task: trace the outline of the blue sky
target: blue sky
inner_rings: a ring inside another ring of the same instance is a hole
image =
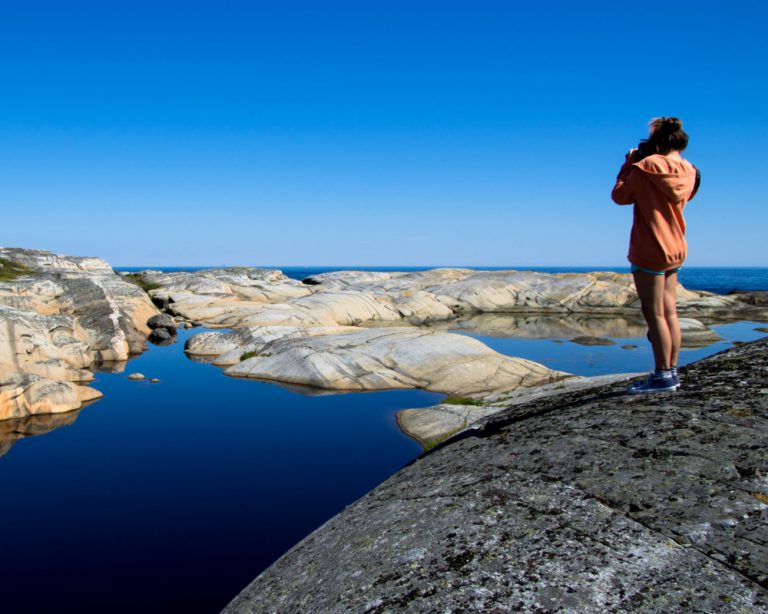
[[[606,2],[389,1],[259,2],[37,2],[30,0],[0,4],[0,244],[104,257],[114,265],[463,265],[624,266],[632,211],[612,204],[608,196],[625,151],[645,135],[647,120],[658,115],[679,115],[692,138],[686,156],[703,171],[702,190],[687,210],[690,266],[768,266],[764,235],[768,226],[767,120],[764,29],[768,16],[768,2],[675,2],[668,5]]]

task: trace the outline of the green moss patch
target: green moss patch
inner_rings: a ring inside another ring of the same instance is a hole
[[[19,277],[33,275],[34,271],[21,264],[13,262],[5,258],[0,258],[0,281],[10,281],[19,278]]]
[[[128,273],[122,277],[132,282],[141,288],[146,292],[157,289],[161,287],[161,285],[156,283],[152,283],[145,280],[142,274],[138,273]]]
[[[487,404],[487,403],[481,400],[466,397],[456,396],[449,396],[440,402],[444,404],[458,405],[483,406]]]
[[[249,351],[244,353],[240,355],[240,361],[244,361],[257,355],[257,352],[253,351]]]
[[[424,452],[426,452],[432,449],[461,431],[467,427],[466,422],[461,426],[456,428],[438,437],[424,441],[422,445]]]

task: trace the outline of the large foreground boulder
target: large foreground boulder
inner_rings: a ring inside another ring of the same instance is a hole
[[[761,612],[768,610],[768,455],[764,454],[768,429],[768,340],[761,340],[706,359],[682,370],[683,389],[676,393],[630,397],[624,394],[624,383],[535,401],[511,408],[411,464],[313,533],[258,577],[224,611],[229,612],[377,613],[394,612]]]

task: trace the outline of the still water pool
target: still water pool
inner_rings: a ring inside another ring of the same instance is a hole
[[[178,344],[153,348],[129,363],[125,374],[99,373],[93,385],[104,393],[104,398],[81,411],[72,424],[40,436],[21,439],[0,459],[0,521],[2,612],[217,612],[266,566],[319,525],[420,454],[420,446],[400,433],[393,416],[397,409],[433,405],[442,395],[420,391],[398,391],[306,397],[275,385],[226,377],[217,367],[188,360],[182,352],[186,332],[181,332]],[[130,371],[161,379],[159,384],[125,379]]]
[[[217,612],[263,569],[319,525],[420,454],[419,446],[399,432],[393,414],[400,409],[433,405],[443,396],[421,391],[390,391],[374,393],[308,396],[272,384],[226,377],[215,366],[189,361],[183,353],[184,339],[198,330],[181,332],[177,344],[153,348],[129,363],[125,373],[98,373],[94,386],[104,393],[104,398],[77,413],[16,424],[0,423],[0,481],[0,585],[3,589],[1,612]],[[535,360],[551,367],[583,375],[645,371],[650,367],[650,350],[644,337],[616,338],[613,346],[581,346],[561,338],[508,338],[477,332],[470,333],[500,352]],[[682,353],[681,365],[764,334],[753,330],[759,323],[743,322],[713,327],[724,341]],[[130,371],[161,379],[159,384],[125,379]],[[11,442],[19,434],[46,434]],[[638,345],[635,350],[620,349],[626,344]]]

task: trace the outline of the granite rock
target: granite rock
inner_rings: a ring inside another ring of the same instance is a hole
[[[252,356],[226,369],[225,374],[337,390],[376,390],[400,388],[421,388],[434,391],[470,396],[498,392],[560,380],[569,376],[530,361],[501,355],[478,341],[467,336],[410,327],[360,330],[354,332],[299,337],[285,336],[255,348]]]
[[[768,426],[768,394],[761,394],[768,379],[768,339],[735,348],[684,368],[686,387],[676,393],[627,397],[622,383],[535,400],[505,409],[424,455],[319,528],[260,575],[231,602],[224,612],[505,612],[759,612],[768,610],[768,456],[764,453]]]
[[[384,273],[378,272],[342,271],[313,276],[299,283],[273,270],[239,268],[180,273],[142,272],[142,278],[154,287],[149,293],[175,314],[211,327],[268,326],[328,326],[378,323],[429,324],[475,314],[574,314],[639,316],[639,304],[630,275],[605,272],[570,274],[551,274],[528,271],[475,271],[463,269],[437,269],[429,271]],[[678,293],[679,309],[685,315],[768,317],[765,306],[749,304],[737,298],[687,290],[681,286]]]
[[[102,259],[58,255],[45,251],[14,248],[0,248],[0,258],[24,266],[29,274],[0,284],[0,377],[7,383],[1,387],[0,420],[20,417],[19,412],[27,411],[35,413],[69,411],[99,395],[91,389],[74,383],[94,379],[88,368],[99,364],[125,361],[130,355],[144,351],[149,330],[146,321],[158,313],[144,291],[115,273]]]

